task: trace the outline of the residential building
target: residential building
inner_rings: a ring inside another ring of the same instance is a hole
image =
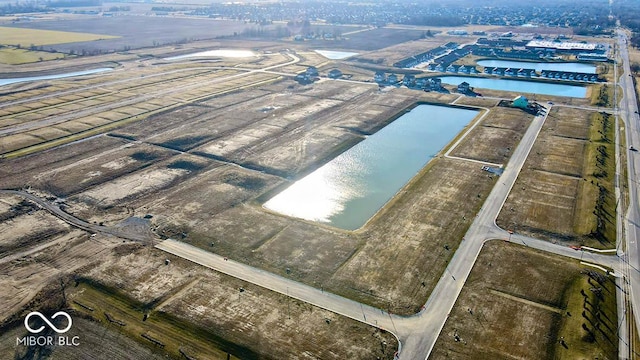
[[[342,73],[340,70],[336,69],[331,69],[333,70],[329,71],[328,76],[329,78],[336,79],[341,78],[343,74]]]
[[[515,107],[521,108],[526,110],[529,104],[529,103],[527,98],[521,95],[519,96],[517,96],[513,101],[512,105]]]
[[[470,84],[465,81],[458,85],[457,90],[460,93],[466,93],[470,92]]]

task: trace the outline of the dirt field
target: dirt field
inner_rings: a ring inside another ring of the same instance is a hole
[[[383,217],[372,222],[363,234],[348,234],[321,226],[275,216],[261,210],[260,204],[292,179],[301,177],[387,123],[398,111],[420,100],[450,102],[454,95],[434,94],[400,89],[380,91],[375,87],[334,81],[322,81],[312,86],[298,86],[286,81],[237,93],[217,96],[150,117],[114,131],[111,136],[96,137],[74,145],[7,162],[6,182],[7,186],[21,187],[27,184],[68,199],[68,210],[81,218],[113,225],[134,214],[151,214],[159,235],[184,237],[185,241],[278,273],[288,267],[296,279],[383,307],[392,306],[395,312],[412,313],[423,304],[437,277],[415,277],[398,287],[380,279],[381,275],[360,260],[376,255],[381,262],[393,261],[396,255],[379,251],[379,247],[389,243],[388,232],[398,233],[397,244],[412,262],[399,265],[398,276],[418,262],[431,271],[446,264],[451,252],[435,257],[432,249],[447,245],[454,249],[493,183],[475,164],[457,160],[435,160],[432,172],[424,173],[425,179],[414,184],[418,197],[389,206],[384,216],[398,217],[393,229],[387,229]],[[458,180],[460,188],[444,183],[443,172]],[[487,121],[492,127],[504,120],[501,115]],[[475,202],[461,201],[469,191],[473,191]],[[357,286],[346,274],[359,272]],[[419,215],[422,208],[439,209],[427,215]],[[467,149],[477,145],[462,143],[460,149]],[[446,222],[455,230],[444,232]],[[514,125],[514,134],[524,128]]]
[[[51,99],[50,95],[41,100],[26,102],[19,99],[34,93],[24,92],[14,96],[18,104],[12,105],[10,97],[8,105],[3,106],[0,115],[0,128],[22,123],[30,127],[25,131],[8,135],[0,147],[0,152],[8,156],[15,156],[95,135],[125,123],[136,121],[161,110],[171,109],[177,105],[202,99],[206,99],[232,91],[270,82],[280,78],[276,75],[259,73],[252,76],[242,76],[246,74],[228,70],[217,71],[198,68],[192,69],[187,68],[170,71],[166,74],[152,74],[123,81],[116,80],[125,77],[125,73],[115,72],[105,73],[95,78],[105,81],[113,81],[114,86],[83,92],[79,95],[67,95],[66,102]],[[38,122],[47,116],[57,116],[69,120],[56,123],[55,127],[50,126],[45,129]],[[164,101],[149,101],[149,94],[154,92],[164,97]],[[195,77],[208,83],[207,87],[192,83]],[[62,84],[63,88],[72,89],[77,85],[73,83]],[[287,57],[279,56],[279,61],[286,61]],[[54,87],[47,91],[56,91]],[[77,129],[75,133],[68,129]],[[224,82],[228,78],[233,80]]]
[[[460,157],[489,162],[497,164],[505,165],[526,130],[530,124],[533,116],[517,109],[494,107],[480,125],[475,128],[469,135],[463,146],[459,146],[449,154],[452,156]]]
[[[0,196],[2,207],[0,214],[0,227],[3,235],[0,241],[0,271],[3,275],[0,284],[3,290],[0,294],[0,304],[5,311],[0,315],[1,324],[30,302],[37,293],[52,281],[89,263],[97,260],[102,252],[121,242],[98,237],[89,242],[89,236],[86,232],[73,229],[29,202],[16,197]]]
[[[75,281],[65,276],[64,299],[59,287],[52,286],[35,301],[30,304],[31,308],[65,303],[64,308],[70,308],[73,319],[86,318],[93,321],[83,323],[70,334],[79,336],[81,345],[74,354],[91,353],[96,334],[112,333],[103,339],[103,346],[108,346],[110,340],[113,348],[122,348],[121,337],[134,340],[132,351],[144,354],[150,347],[155,355],[180,358],[180,351],[197,358],[225,358],[228,352],[234,358],[251,359],[256,358],[277,359],[281,358],[366,359],[373,358],[392,359],[398,343],[392,335],[329,312],[220,274],[162,252],[135,244],[123,244],[104,255],[99,260],[74,272]],[[12,353],[21,349],[7,344],[6,335],[0,341]],[[163,344],[162,348],[155,346],[141,333]],[[9,325],[13,330],[21,324]],[[20,333],[16,329],[8,334]]]
[[[73,316],[73,328],[66,334],[70,339],[75,336],[79,336],[80,346],[60,346],[29,348],[16,348],[16,338],[21,338],[28,334],[22,324],[3,329],[3,333],[0,337],[0,351],[7,356],[14,356],[18,358],[27,357],[29,353],[36,358],[40,355],[52,360],[80,360],[89,358],[99,360],[126,359],[126,358],[156,360],[165,359],[165,355],[148,347],[143,346],[122,334],[121,329],[114,326],[109,328],[100,325],[93,321],[77,316]]]
[[[0,202],[0,226],[3,234],[36,233],[38,239],[22,242],[20,248],[4,249],[6,243],[13,238],[0,239],[3,246],[0,268],[3,274],[0,284],[5,290],[0,297],[0,304],[5,311],[0,319],[3,328],[0,344],[6,353],[23,352],[15,343],[13,336],[24,331],[21,323],[24,307],[31,311],[61,302],[60,281],[71,281],[64,285],[66,308],[73,308],[74,327],[79,317],[91,318],[94,322],[81,321],[72,333],[80,336],[82,345],[73,352],[75,357],[95,351],[94,345],[99,337],[106,348],[112,340],[113,348],[121,348],[123,339],[132,338],[145,347],[133,344],[132,353],[146,354],[151,346],[137,332],[149,334],[168,344],[163,351],[154,350],[154,354],[179,356],[178,347],[198,358],[218,353],[222,359],[227,352],[270,358],[291,358],[294,342],[310,354],[323,358],[391,358],[398,345],[393,336],[334,314],[222,275],[159,251],[136,244],[122,244],[121,240],[100,235],[91,237],[83,231],[71,230],[65,224],[58,233],[38,234],[39,229],[55,230],[56,219],[17,197],[3,196]],[[104,311],[129,324],[123,331],[106,321]],[[188,337],[178,340],[177,347],[167,335],[172,333]],[[56,349],[52,358],[65,358],[67,351]],[[74,286],[69,275],[89,280]],[[151,320],[141,321],[143,314],[150,314]],[[27,216],[31,229],[23,230]],[[92,285],[96,280],[108,287]],[[165,258],[170,258],[170,266],[165,265]],[[109,350],[114,356],[118,356],[117,350]],[[87,307],[101,312],[87,311]],[[236,297],[240,288],[242,297]],[[383,340],[388,345],[380,347]]]
[[[582,110],[563,108],[553,108],[511,193],[496,222],[504,228],[570,244],[604,247],[612,247],[615,243],[615,218],[611,214],[615,214],[613,194],[612,176],[615,170],[613,140],[613,118],[609,118],[606,138],[603,134],[601,117]],[[603,200],[603,211],[597,201],[600,195]]]
[[[76,54],[84,51],[121,51],[126,47],[133,48],[150,47],[156,44],[166,45],[185,40],[208,39],[240,33],[245,29],[255,27],[255,25],[232,21],[224,21],[209,19],[166,18],[143,16],[119,16],[110,18],[100,17],[90,18],[66,19],[62,21],[36,21],[23,24],[12,24],[11,28],[61,31],[66,32],[70,31],[92,33],[109,35],[116,38],[107,39],[96,42],[77,40],[73,43],[65,44],[54,43],[46,45],[47,49],[52,48],[60,52],[68,53],[73,50]],[[129,31],[135,28],[139,31]]]
[[[617,358],[616,313],[615,286],[611,277],[598,270],[580,265],[577,261],[567,261],[558,257],[519,246],[495,240],[485,245],[438,339],[429,359],[570,359],[598,357],[604,359]],[[591,290],[596,288],[602,289],[599,295]]]
[[[344,49],[364,51],[370,51],[385,48],[396,44],[418,39],[422,37],[424,31],[420,30],[392,29],[393,28],[372,28],[368,30],[347,35],[344,35],[344,40],[335,41],[331,46],[340,49]],[[311,45],[317,45],[312,42]]]

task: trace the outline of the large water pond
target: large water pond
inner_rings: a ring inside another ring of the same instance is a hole
[[[178,56],[170,57],[163,59],[168,61],[196,57],[221,57],[234,58],[253,57],[257,54],[249,50],[217,49],[219,50],[213,50],[182,55]]]
[[[458,85],[463,82],[469,83],[471,87],[478,88],[476,91],[482,92],[478,89],[488,89],[506,91],[514,93],[528,93],[557,96],[562,96],[584,98],[587,91],[586,87],[580,86],[531,81],[502,79],[473,77],[449,76],[442,76],[442,82],[451,85]]]
[[[436,154],[479,113],[473,110],[432,105],[420,105],[343,153],[305,177],[296,182],[264,204],[265,208],[290,216],[325,223],[342,229],[353,230],[360,228],[413,177]]]
[[[28,77],[2,79],[0,79],[0,86],[5,85],[22,82],[34,81],[55,79],[86,75],[108,71],[113,70],[110,68],[98,68],[96,69],[73,72],[51,75],[47,75]]]
[[[519,69],[521,68],[534,69],[538,72],[543,70],[560,71],[584,73],[596,73],[596,66],[591,64],[579,63],[565,63],[543,62],[525,62],[517,61],[495,60],[482,60],[477,62],[478,65],[485,67],[492,67],[515,68]]]

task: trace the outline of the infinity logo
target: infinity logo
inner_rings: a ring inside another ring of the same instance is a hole
[[[60,311],[54,314],[51,318],[52,320],[60,316],[66,317],[68,324],[65,328],[61,330],[55,327],[42,313],[36,311],[30,313],[26,316],[24,321],[25,327],[29,332],[34,333],[40,333],[46,326],[42,326],[37,329],[32,329],[29,324],[29,319],[33,316],[37,316],[41,318],[49,327],[59,334],[65,333],[71,328],[72,324],[72,320],[70,316],[66,312]]]

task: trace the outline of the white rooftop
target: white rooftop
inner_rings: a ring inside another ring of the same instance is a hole
[[[592,43],[565,42],[544,41],[538,40],[533,40],[526,44],[527,47],[546,48],[550,48],[562,50],[595,50],[598,44]]]

